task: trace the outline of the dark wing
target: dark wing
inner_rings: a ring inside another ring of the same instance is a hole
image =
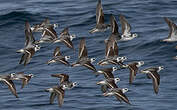
[[[98,3],[96,9],[96,20],[97,24],[104,24],[104,16],[103,9],[101,4],[101,0],[98,0]]]
[[[157,95],[158,93],[160,81],[160,75],[156,72],[154,72],[156,71],[152,72],[149,74],[153,81],[153,85],[154,91]]]
[[[62,30],[64,31],[61,31],[60,36],[69,36],[69,31],[68,27],[67,27]]]
[[[102,70],[105,78],[107,79],[111,78],[114,78],[114,75],[112,73],[112,68],[106,68]]]
[[[72,42],[69,37],[64,37],[62,40],[64,44],[68,47],[72,49],[74,49],[74,46]]]
[[[111,43],[114,43],[110,40],[109,40],[104,44],[106,45],[105,52],[105,58],[114,57],[114,55],[113,44]]]
[[[18,96],[16,92],[16,88],[12,80],[9,80],[8,78],[3,81],[8,85],[8,87],[12,93],[12,94],[16,96],[17,99],[18,97]]]
[[[175,34],[176,36],[176,29],[177,27],[175,23],[174,23],[166,17],[164,19],[168,25],[170,30],[168,37],[169,38],[173,37],[172,36],[172,34]]]
[[[67,81],[69,81],[69,75],[65,74],[53,74],[50,76],[55,77],[61,78],[60,79],[60,83]]]
[[[113,48],[114,52],[114,56],[118,56],[119,52],[118,50],[118,46],[116,42],[114,42],[114,47]]]
[[[22,64],[23,62],[23,60],[24,62],[27,56],[27,54],[22,54],[19,64]]]
[[[129,83],[132,84],[132,83],[135,78],[136,74],[138,70],[138,66],[137,68],[136,63],[131,63],[133,64],[129,64],[130,75],[129,78]]]
[[[64,64],[69,66],[70,65],[68,61],[65,60],[65,58],[60,58],[59,61]]]
[[[55,88],[55,92],[57,93],[58,103],[60,107],[61,107],[64,101],[64,90],[60,88]]]
[[[25,87],[24,86],[28,84],[28,83],[31,78],[31,76],[25,76],[24,80],[23,78],[22,81],[22,85],[21,89]]]
[[[121,16],[119,18],[121,23],[122,29],[122,34],[126,34],[130,33],[131,27],[130,25],[123,15],[119,15]]]
[[[53,104],[55,98],[57,94],[54,92],[52,92],[50,96],[50,104]]]
[[[118,88],[118,87],[115,82],[114,80],[108,80],[108,87],[111,88]]]
[[[61,56],[60,49],[60,47],[56,47],[54,51],[53,56]]]
[[[114,94],[118,96],[115,97],[118,97],[124,101],[125,102],[129,104],[130,104],[129,100],[128,99],[124,93],[120,90],[118,91]]]
[[[101,86],[101,90],[103,93],[107,92],[108,88],[107,89],[107,85],[103,85]]]
[[[35,42],[35,40],[32,33],[30,25],[28,21],[26,21],[25,26],[25,35],[26,39],[25,43],[25,47],[32,46]]]
[[[58,37],[56,31],[52,28],[54,27],[50,26],[46,28],[45,29],[43,33],[43,37],[45,37],[45,35],[50,36],[54,39],[57,39]]]
[[[24,56],[26,56],[24,61],[24,65],[25,67],[27,63],[28,64],[30,61],[30,60],[35,53],[35,52],[34,48],[30,48],[26,50],[28,51],[25,52],[26,55]]]
[[[50,22],[48,18],[47,18],[39,24],[41,25],[39,26],[45,27],[45,26],[50,24]]]
[[[89,69],[94,71],[95,72],[96,72],[96,68],[92,65],[90,61],[88,61],[84,63],[83,66],[87,67]]]
[[[118,30],[118,26],[114,16],[112,14],[110,18],[111,30],[113,34],[115,34],[119,33]]]
[[[85,38],[81,39],[79,46],[79,53],[78,58],[80,59],[84,57],[88,57],[88,55],[86,45],[85,39],[83,39]]]

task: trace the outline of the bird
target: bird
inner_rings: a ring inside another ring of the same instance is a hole
[[[93,64],[92,63],[97,59],[93,58],[89,58],[88,56],[88,52],[87,51],[85,39],[84,38],[80,40],[79,49],[78,60],[71,65],[73,67],[80,66],[84,66],[91,70],[95,72],[97,72],[97,71]]]
[[[123,65],[123,63],[127,58],[125,56],[121,57],[117,54],[119,54],[118,47],[117,43],[114,38],[111,38],[105,41],[105,47],[106,45],[105,50],[105,58],[98,62],[97,64],[101,66],[108,65],[108,64],[119,65]]]
[[[19,98],[17,94],[15,85],[11,79],[10,80],[10,75],[0,75],[0,81],[4,82],[8,87],[9,89],[16,98]]]
[[[45,88],[45,92],[50,92],[51,93],[50,98],[50,104],[53,104],[55,97],[57,96],[59,108],[60,107],[63,105],[64,101],[64,97],[65,91],[61,88],[63,87],[58,86],[54,86],[54,87],[46,89]]]
[[[168,42],[172,42],[177,41],[177,28],[176,30],[177,26],[173,21],[172,21],[166,17],[164,19],[168,25],[169,27],[169,33],[167,38],[163,39],[163,41]]]
[[[135,33],[132,34],[131,31],[131,26],[123,15],[121,14],[119,17],[121,24],[122,28],[122,32],[121,39],[118,41],[126,41],[131,40],[139,36]]]
[[[70,56],[62,56],[62,55],[60,51],[60,47],[57,46],[54,51],[53,56],[53,58],[47,62],[48,65],[52,63],[59,62],[65,65],[70,66],[69,62],[68,61],[70,58]]]
[[[89,33],[102,32],[103,32],[109,29],[110,28],[110,24],[105,24],[104,21],[104,15],[102,6],[101,1],[102,0],[98,0],[97,6],[96,9],[96,27],[89,31]]]
[[[122,100],[128,104],[132,105],[130,104],[132,103],[130,103],[128,98],[127,97],[124,93],[128,91],[128,89],[126,88],[120,89],[122,88],[113,88],[108,91],[102,94],[105,96],[110,96],[114,95],[121,103],[121,99]]]
[[[52,43],[57,41],[58,39],[57,33],[54,28],[53,26],[47,26],[49,27],[44,27],[42,33],[42,35],[40,36],[42,36],[39,41],[35,42],[38,44],[45,43]]]
[[[70,35],[69,30],[69,28],[67,27],[63,29],[60,34],[59,40],[57,40],[53,43],[62,42],[69,48],[74,49],[74,46],[72,42],[73,39],[76,38],[76,35],[72,34],[74,35]]]
[[[95,84],[100,85],[101,85],[101,90],[104,94],[108,89],[109,88],[117,88],[119,87],[115,84],[120,81],[120,78],[107,78],[107,79],[100,81]]]
[[[100,69],[96,72],[99,74],[103,74],[106,79],[113,78],[114,78],[114,76],[112,72],[116,71],[118,68],[117,67],[114,67],[110,68],[106,68]]]
[[[32,74],[24,74],[24,72],[18,72],[16,73],[11,73],[10,75],[10,79],[13,80],[22,80],[22,84],[21,89],[24,88],[25,85],[27,85],[31,78],[35,76]]]
[[[30,61],[30,60],[35,53],[36,51],[40,50],[40,46],[39,45],[35,43],[35,40],[33,36],[32,32],[30,28],[30,25],[28,21],[26,21],[25,26],[25,37],[26,35],[25,47],[23,49],[17,50],[17,53],[23,53],[21,59],[19,63],[20,64],[24,62],[24,66],[26,66]]]
[[[57,43],[62,42],[69,48],[74,49],[74,46],[72,42],[73,39],[76,38],[75,35],[70,35],[68,29],[68,27],[63,29],[61,32],[59,38],[56,32],[52,26],[46,28],[44,29],[41,39],[37,42],[40,43]]]
[[[76,85],[77,87],[77,82],[75,82],[69,81],[69,75],[67,74],[61,73],[63,74],[53,74],[50,76],[60,78],[60,85],[59,83],[60,87],[64,90],[67,89],[71,89],[75,87]]]
[[[136,62],[132,62],[128,64],[125,64],[121,67],[124,67],[129,68],[130,72],[129,80],[129,84],[132,84],[134,79],[135,79],[136,75],[138,71],[138,68],[143,65],[144,65],[144,61],[134,61]]]
[[[45,28],[50,27],[52,27],[50,26],[54,27],[54,29],[58,27],[58,24],[54,23],[56,24],[51,24],[48,18],[47,18],[39,24],[36,24],[31,27],[31,31],[34,32],[40,32],[44,31]]]
[[[120,40],[121,38],[121,34],[120,36],[118,25],[114,16],[111,14],[110,21],[111,33],[109,37],[107,37],[109,38],[105,40],[107,40],[114,39],[116,42]]]
[[[158,73],[165,68],[163,66],[159,66],[157,67],[150,67],[140,71],[140,73],[143,73],[147,75],[147,78],[152,79],[153,83],[154,92],[157,94],[158,94],[160,82],[160,75]]]

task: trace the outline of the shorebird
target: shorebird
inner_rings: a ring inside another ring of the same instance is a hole
[[[92,71],[96,72],[96,68],[92,65],[92,62],[96,61],[95,60],[95,58],[88,58],[88,54],[86,46],[85,39],[83,39],[85,38],[81,39],[79,47],[79,50],[78,61],[77,61],[70,66],[74,67],[79,66],[84,66],[91,70],[94,70]]]
[[[111,38],[109,39],[105,42],[106,47],[105,50],[105,58],[98,62],[97,64],[101,66],[108,65],[109,64],[118,65],[122,66],[124,61],[127,59],[124,55],[124,57],[119,57],[118,52],[119,54],[118,49],[117,43],[113,37],[113,39]]]
[[[109,30],[110,25],[109,24],[105,24],[104,21],[104,15],[102,6],[101,1],[102,0],[98,0],[98,1],[96,9],[96,27],[89,31],[91,33],[99,32],[103,32],[107,30],[108,28]]]
[[[117,88],[119,87],[115,84],[121,80],[118,78],[107,78],[107,79],[100,81],[95,84],[100,85],[101,85],[101,90],[104,94],[108,89],[109,88]]]
[[[77,87],[77,82],[73,82],[69,81],[69,75],[65,74],[53,74],[50,76],[60,78],[60,85],[59,83],[60,87],[64,90],[67,89],[71,89],[75,87],[76,85]]]
[[[136,61],[138,62],[134,62],[127,64],[125,64],[121,67],[124,67],[129,68],[130,72],[129,80],[129,84],[133,84],[132,83],[135,78],[138,71],[138,68],[143,65],[144,65],[144,62],[142,61]]]
[[[15,73],[11,73],[10,75],[10,79],[13,80],[22,80],[22,84],[21,88],[24,88],[25,84],[26,86],[30,80],[34,75],[32,74],[24,74],[24,72],[19,72]]]
[[[35,25],[31,27],[32,32],[40,32],[44,31],[45,28],[50,27],[52,26],[54,29],[58,27],[58,24],[50,24],[50,22],[48,18],[47,18],[39,24],[35,24]]]
[[[166,17],[164,19],[168,25],[170,30],[169,29],[169,34],[167,38],[162,41],[170,42],[177,41],[177,28],[176,30],[177,26],[177,25],[171,21],[171,20]]]
[[[25,37],[26,35],[25,47],[23,49],[17,50],[17,53],[23,53],[23,54],[19,63],[20,64],[24,62],[24,66],[30,62],[30,60],[35,53],[36,51],[40,50],[40,46],[35,43],[35,40],[31,31],[29,22],[27,21],[25,24]]]
[[[62,56],[61,52],[60,51],[60,47],[56,47],[53,54],[53,58],[47,62],[48,65],[52,63],[60,62],[60,63],[70,66],[69,62],[67,60],[71,59],[70,58],[70,56]]]
[[[121,38],[121,36],[118,30],[118,28],[119,30],[118,25],[114,16],[112,15],[111,14],[110,21],[111,29],[111,33],[109,37],[107,37],[109,38],[105,40],[109,40],[114,39],[116,42],[120,40]]]
[[[8,87],[9,89],[16,98],[18,98],[17,91],[16,93],[16,88],[12,80],[10,79],[10,75],[0,75],[0,81],[4,82]]]
[[[63,28],[65,29],[61,32],[59,37],[58,37],[56,32],[52,26],[46,28],[44,29],[41,39],[36,43],[55,43],[62,42],[68,47],[72,49],[74,49],[74,47],[72,41],[75,37],[75,35],[70,35],[68,29],[69,28]]]
[[[140,71],[140,73],[142,73],[146,74],[149,79],[152,79],[153,83],[154,92],[157,94],[158,94],[160,82],[160,75],[158,74],[163,68],[164,70],[163,66],[158,66],[160,67],[151,67]]]
[[[114,95],[121,103],[121,99],[122,100],[128,104],[131,104],[128,99],[124,93],[128,91],[128,89],[126,88],[120,89],[122,88],[113,88],[111,89],[107,92],[103,93],[104,96],[110,96]]]
[[[96,72],[99,74],[104,74],[104,76],[106,79],[113,78],[114,78],[114,76],[112,72],[116,71],[118,68],[117,67],[113,67],[111,68],[107,68],[101,69]]]
[[[45,90],[46,92],[50,92],[51,93],[50,98],[50,104],[53,104],[55,98],[57,95],[58,100],[58,104],[60,108],[61,107],[64,101],[64,97],[65,91],[59,86],[55,86],[51,88]]]
[[[134,39],[135,37],[139,37],[138,36],[136,33],[132,34],[131,31],[131,26],[123,15],[122,16],[121,14],[119,18],[121,23],[122,29],[122,33],[120,41],[126,41]]]

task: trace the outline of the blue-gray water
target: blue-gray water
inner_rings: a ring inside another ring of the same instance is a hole
[[[177,53],[176,48],[175,50],[176,43],[166,43],[159,41],[168,36],[168,26],[162,17],[168,17],[177,23],[177,9],[176,11],[177,4],[176,0],[133,0],[129,1],[121,0],[102,0],[103,7],[105,15],[105,22],[109,24],[109,18],[112,13],[115,16],[119,24],[118,15],[121,14],[125,15],[127,19],[132,26],[132,32],[138,33],[139,37],[131,41],[119,43],[120,55],[128,57],[127,63],[132,61],[141,60],[145,61],[145,65],[140,68],[142,69],[151,66],[157,66],[161,65],[166,68],[159,73],[161,76],[161,83],[159,89],[160,90],[158,95],[154,94],[152,84],[152,80],[147,79],[145,75],[141,74],[137,74],[136,80],[134,81],[133,85],[128,85],[129,70],[125,70],[117,71],[114,73],[116,77],[120,77],[121,80],[118,86],[122,88],[129,88],[129,90],[126,94],[132,104],[130,105],[117,101],[115,97],[103,97],[99,86],[96,85],[96,82],[103,79],[103,76],[95,77],[90,70],[83,67],[71,68],[61,64],[55,64],[47,65],[46,61],[52,57],[53,51],[56,46],[60,46],[65,55],[70,55],[71,57],[70,64],[77,59],[77,53],[75,54],[63,44],[54,44],[42,49],[34,55],[29,65],[25,67],[18,64],[20,59],[21,55],[16,53],[16,50],[23,47],[25,38],[24,33],[24,24],[27,19],[31,25],[41,22],[47,17],[51,20],[52,23],[57,23],[61,26],[55,31],[59,34],[63,28],[69,26],[70,33],[76,34],[77,38],[73,41],[76,51],[78,51],[78,44],[81,37],[86,37],[86,41],[89,55],[91,57],[96,57],[98,61],[104,57],[104,48],[105,48],[103,40],[111,33],[108,31],[104,33],[89,34],[88,31],[95,26],[95,12],[97,0],[44,0],[25,0],[20,2],[17,0],[0,0],[0,49],[0,74],[5,74],[22,71],[34,74],[35,76],[24,89],[20,89],[21,85],[21,81],[15,81],[17,91],[20,98],[16,99],[9,91],[6,85],[0,84],[0,110],[53,110],[57,109],[66,110],[141,110],[177,110],[177,85],[176,60],[172,59]],[[58,80],[49,76],[54,73],[66,73],[70,75],[71,80],[79,82],[79,86],[69,91],[66,91],[64,101],[62,108],[58,108],[58,104],[56,100],[53,105],[49,105],[49,93],[44,92],[44,89],[56,85]],[[40,39],[40,34],[34,34],[36,39]],[[98,70],[100,67],[95,64],[94,64]]]

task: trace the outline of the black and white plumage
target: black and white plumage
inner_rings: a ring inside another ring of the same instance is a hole
[[[53,104],[55,98],[57,95],[58,104],[60,108],[62,106],[64,102],[64,98],[65,92],[60,86],[55,86],[51,88],[45,90],[46,92],[50,92],[51,93],[50,98],[50,104]]]
[[[163,39],[163,41],[168,42],[172,42],[177,41],[177,25],[172,21],[166,17],[163,19],[165,20],[169,27],[169,34],[167,38],[165,39]]]
[[[96,9],[96,27],[89,31],[91,33],[99,32],[103,32],[107,30],[108,28],[109,30],[110,25],[109,24],[105,24],[104,21],[104,15],[102,6],[101,1],[102,0],[98,0],[98,1]]]
[[[129,80],[129,84],[132,84],[134,79],[135,79],[136,75],[138,71],[138,68],[143,65],[144,65],[144,62],[142,61],[135,61],[137,62],[133,62],[128,64],[123,65],[123,67],[125,67],[129,68],[130,72]]]
[[[77,82],[73,82],[69,80],[69,75],[65,74],[61,73],[63,74],[53,74],[50,76],[60,78],[60,84],[59,84],[62,88],[63,90],[67,89],[71,89],[75,87],[77,84]]]
[[[60,47],[56,47],[53,54],[53,58],[46,63],[49,64],[59,62],[65,65],[70,66],[69,62],[66,60],[70,59],[70,56],[63,56],[60,51]]]
[[[24,62],[24,65],[28,64],[30,61],[32,57],[35,53],[36,51],[40,50],[40,46],[39,45],[35,43],[35,40],[33,36],[32,31],[31,31],[29,22],[27,21],[25,24],[25,37],[26,35],[25,47],[22,49],[16,51],[19,53],[23,53],[23,54],[19,63],[20,64]]]
[[[80,66],[84,66],[93,71],[96,72],[96,69],[92,63],[93,62],[95,61],[95,58],[90,58],[89,59],[87,50],[86,45],[84,37],[83,39],[81,39],[79,46],[79,47],[78,61],[76,61],[76,62],[72,64],[72,67]]]
[[[0,75],[0,81],[4,82],[8,87],[9,89],[16,98],[18,98],[18,96],[16,90],[15,84],[13,82],[10,78],[10,75]]]
[[[107,79],[97,82],[97,85],[101,85],[101,90],[104,94],[108,89],[109,88],[117,88],[119,87],[115,84],[121,80],[118,78],[107,78]]]
[[[108,91],[102,94],[105,96],[110,96],[114,95],[121,103],[122,100],[128,104],[132,104],[129,102],[129,100],[125,94],[123,94],[129,90],[126,88],[120,89],[122,88],[113,88]]]
[[[48,18],[47,18],[39,24],[36,24],[34,25],[30,28],[32,32],[41,32],[45,30],[45,28],[53,26],[51,27],[54,27],[54,29],[58,27],[58,24],[51,24]]]
[[[160,82],[160,75],[158,74],[163,68],[164,70],[163,66],[158,66],[160,67],[152,67],[139,71],[142,73],[147,74],[147,77],[151,79],[152,79],[153,83],[153,88],[155,93],[158,94]]]
[[[56,32],[53,27],[54,26],[50,26],[50,27],[45,28],[42,34],[42,36],[40,40],[39,39],[38,43],[57,43],[61,42],[65,44],[68,48],[74,49],[74,45],[73,45],[72,41],[75,37],[75,35],[70,35],[68,29],[69,28],[64,28],[62,32],[61,31],[59,38]]]
[[[104,68],[97,71],[98,74],[103,74],[106,79],[113,78],[114,78],[114,76],[112,72],[116,71],[117,69],[117,67],[113,67],[111,68]]]
[[[132,34],[131,31],[131,26],[123,15],[121,14],[119,18],[121,23],[122,29],[122,33],[120,41],[126,41],[131,40],[138,36],[136,33]]]
[[[10,75],[10,79],[13,80],[22,80],[22,84],[21,88],[25,88],[23,87],[28,84],[30,80],[34,75],[32,74],[24,74],[24,72],[19,72],[15,73],[11,73]]]
[[[127,59],[124,55],[124,57],[120,57],[119,54],[118,46],[116,40],[115,42],[115,38],[112,37],[110,38],[107,40],[106,39],[105,46],[106,46],[105,49],[105,58],[98,62],[97,64],[101,66],[107,65],[110,64],[117,65],[121,65],[119,66],[123,65],[123,62]]]

